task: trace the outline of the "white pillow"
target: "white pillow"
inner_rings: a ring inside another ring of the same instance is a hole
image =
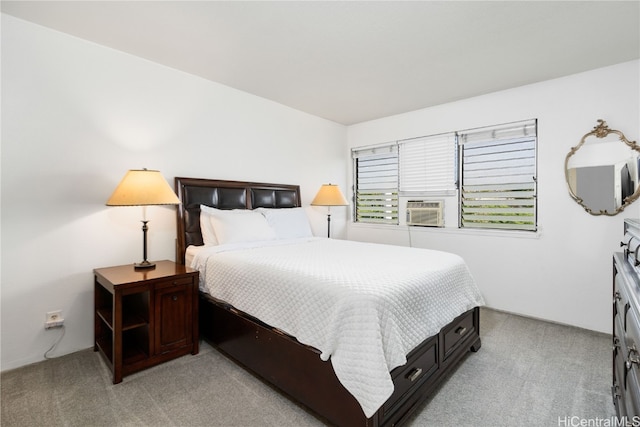
[[[201,232],[203,239],[204,245],[217,245],[219,244],[216,236],[215,231],[211,222],[211,218],[215,213],[221,210],[204,205],[200,205],[201,212],[200,215],[200,226]]]
[[[282,239],[308,237],[313,237],[313,235],[308,218],[303,208],[285,208],[277,209],[257,208],[265,217],[268,223],[274,230],[278,238]]]
[[[276,233],[269,225],[265,217],[258,212],[250,210],[219,210],[216,213],[211,215],[210,219],[217,239],[220,244],[238,243],[265,240],[272,240],[276,238]]]

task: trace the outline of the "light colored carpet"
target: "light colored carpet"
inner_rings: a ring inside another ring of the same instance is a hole
[[[615,414],[611,393],[612,373],[611,336],[580,329],[484,309],[481,312],[481,329],[482,347],[478,353],[468,355],[449,379],[414,418],[412,426],[535,426],[607,425],[604,420],[611,421]]]
[[[90,349],[3,373],[0,378],[2,426],[283,426],[324,426],[323,422],[231,362],[206,343],[202,343],[200,354],[190,355],[124,378],[122,384],[112,385],[110,372],[98,354]],[[557,426],[583,420],[610,419],[615,415],[610,393],[611,377],[611,349],[610,336],[484,309],[481,313],[482,349],[465,357],[452,377],[443,384],[431,400],[423,405],[408,424],[414,426]]]

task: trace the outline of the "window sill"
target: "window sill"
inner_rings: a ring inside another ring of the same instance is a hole
[[[388,231],[427,233],[445,233],[460,235],[479,236],[488,237],[486,236],[497,237],[533,239],[538,239],[542,236],[542,232],[539,226],[537,231],[498,230],[494,229],[463,229],[455,227],[428,227],[384,224],[360,223],[351,222],[348,226],[357,229],[378,229]]]

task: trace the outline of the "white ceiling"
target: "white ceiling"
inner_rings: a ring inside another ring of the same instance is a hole
[[[342,124],[352,124],[567,75],[640,58],[640,1],[286,1],[282,2],[260,1],[1,1],[2,12],[257,95]]]

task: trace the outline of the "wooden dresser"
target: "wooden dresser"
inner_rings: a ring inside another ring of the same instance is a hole
[[[624,236],[621,244],[623,252],[614,253],[613,262],[613,381],[612,391],[614,404],[619,418],[630,422],[640,416],[640,267],[640,220],[626,219],[624,225]]]

